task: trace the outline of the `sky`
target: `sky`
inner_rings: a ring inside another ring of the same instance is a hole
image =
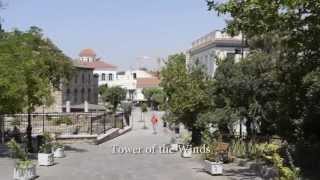
[[[216,13],[212,12],[208,12],[205,0],[2,0],[5,4],[5,8],[0,11],[1,22],[3,27],[9,31],[15,28],[26,30],[31,26],[37,26],[41,28],[44,34],[52,40],[64,53],[72,58],[77,58],[80,51],[85,48],[91,48],[95,50],[96,54],[107,62],[116,65],[122,70],[126,69],[144,67],[151,68],[156,66],[156,59],[160,58],[164,58],[171,54],[182,52],[191,47],[191,42],[196,39],[216,29],[221,29],[225,27],[225,21],[223,17],[218,17]]]

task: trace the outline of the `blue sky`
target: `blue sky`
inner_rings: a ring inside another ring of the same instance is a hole
[[[217,17],[216,13],[207,11],[205,0],[2,0],[7,4],[5,9],[0,11],[3,26],[7,30],[11,30],[14,28],[25,30],[29,27],[35,25],[43,29],[45,35],[51,39],[69,56],[73,58],[77,58],[79,51],[84,48],[91,48],[95,50],[98,56],[113,64],[117,65],[121,69],[134,68],[140,66],[150,67],[150,64],[154,64],[156,58],[163,57],[178,52],[183,51],[191,46],[191,42],[195,39],[215,29],[220,29],[225,26],[224,17]],[[149,59],[140,60],[144,57],[152,57]]]

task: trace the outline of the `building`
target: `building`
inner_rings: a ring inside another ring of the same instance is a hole
[[[145,99],[144,95],[143,94],[143,89],[148,88],[150,88],[159,87],[160,81],[160,79],[156,77],[150,77],[146,78],[138,78],[136,83],[135,100],[136,101],[144,101]]]
[[[104,110],[105,108],[97,106],[98,100],[98,76],[94,74],[94,69],[90,67],[83,65],[76,61],[73,61],[73,68],[74,66],[72,77],[68,82],[61,82],[59,89],[55,90],[52,94],[54,99],[54,103],[48,107],[49,106],[43,106],[36,108],[36,112],[67,112],[82,111],[86,112],[91,111]]]
[[[235,58],[237,61],[241,59],[242,53],[242,49],[244,57],[248,53],[248,49],[245,45],[245,43],[241,35],[236,36],[232,37],[229,35],[220,31],[216,30],[192,42],[192,48],[186,52],[186,62],[187,68],[191,68],[194,65],[200,65],[204,67],[208,74],[208,75],[213,76],[217,67],[217,60],[222,59],[229,57]]]
[[[113,86],[115,79],[116,81],[117,67],[113,65],[106,62],[100,58],[97,58],[97,56],[93,49],[87,48],[88,49],[83,49],[79,54],[79,64],[81,64],[87,67],[93,68],[93,73],[98,75],[98,84],[99,86],[107,84],[109,87]]]
[[[117,71],[117,67],[104,61],[100,57],[99,59],[93,49],[88,48],[82,50],[79,54],[78,64],[79,64],[85,67],[92,68],[94,74],[98,75],[98,86],[105,85],[109,87],[119,86],[127,90],[127,99],[134,101],[143,101],[144,97],[142,91],[143,88],[150,87],[158,87],[159,83],[159,79],[151,73],[143,69],[135,70]],[[147,84],[144,82],[148,82]]]
[[[117,86],[119,86],[125,89],[127,89],[127,99],[133,101],[144,101],[145,99],[143,95],[142,90],[143,88],[152,87],[158,87],[160,82],[159,78],[156,77],[150,73],[144,70],[126,70],[128,71],[123,71],[117,72],[116,80],[114,84],[112,85]]]

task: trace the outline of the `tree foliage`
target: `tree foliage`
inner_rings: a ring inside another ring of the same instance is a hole
[[[22,111],[25,106],[28,112],[32,112],[36,106],[39,106],[47,102],[51,99],[51,93],[55,88],[59,88],[61,82],[66,80],[70,77],[71,67],[71,63],[67,57],[48,39],[43,37],[39,28],[35,27],[31,27],[28,31],[24,32],[16,30],[13,32],[7,32],[2,34],[0,45],[0,66],[1,70],[0,74],[0,91],[2,92],[0,96],[1,101],[0,106],[0,112],[6,113]]]
[[[44,38],[40,29],[36,27],[32,27],[27,31],[23,32],[23,31],[16,30],[12,32],[1,32],[0,47],[0,113],[11,113],[24,111],[28,113],[28,124],[27,128],[28,146],[29,151],[32,151],[31,136],[32,130],[30,113],[34,111],[35,107],[52,102],[51,92],[58,88],[59,88],[61,83],[68,80],[72,69],[71,62],[48,38]]]
[[[207,94],[208,84],[208,79],[205,73],[200,69],[194,69],[188,73],[185,63],[185,58],[186,58],[184,54],[177,54],[169,57],[168,61],[165,68],[161,72],[161,85],[163,89],[167,95],[167,108],[171,115],[176,116],[171,119],[175,119],[175,123],[182,123],[188,128],[192,129],[193,133],[191,134],[193,135],[192,139],[193,143],[198,144],[199,142],[199,135],[203,127],[196,126],[197,122],[197,115],[202,112],[207,110],[210,105]]]
[[[251,108],[252,112],[258,113],[256,118],[262,118],[260,122],[265,124],[265,130],[272,134],[277,134],[289,141],[295,141],[302,138],[311,139],[320,139],[319,133],[313,130],[320,128],[319,124],[315,117],[319,117],[319,97],[313,93],[318,91],[318,85],[316,81],[319,77],[320,55],[320,28],[319,24],[320,20],[320,2],[304,0],[276,1],[258,0],[260,1],[242,1],[230,0],[223,3],[219,3],[212,1],[208,1],[209,10],[214,10],[221,14],[227,14],[231,16],[227,26],[227,31],[232,34],[244,33],[250,47],[254,53],[254,63],[261,63],[267,65],[264,73],[260,73],[262,65],[255,68],[256,73],[253,74],[253,89],[256,96],[248,96],[253,100],[249,105]]]
[[[152,106],[152,108],[157,109],[159,105],[163,105],[165,101],[166,97],[166,95],[162,88],[156,87],[152,87],[154,88],[144,88],[142,92],[143,92],[144,97],[146,98],[149,103],[150,106]]]
[[[103,85],[105,86],[100,86],[99,89],[100,95],[103,101],[106,102],[110,103],[112,106],[113,112],[116,112],[118,105],[122,102],[120,101],[125,100],[126,96],[126,90],[118,86],[112,87],[107,87],[107,85]]]

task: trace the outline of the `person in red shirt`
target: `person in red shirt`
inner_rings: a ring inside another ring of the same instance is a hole
[[[158,132],[156,130],[158,121],[159,121],[155,114],[153,114],[151,120],[153,128],[154,133],[153,131],[153,133],[155,134]]]

